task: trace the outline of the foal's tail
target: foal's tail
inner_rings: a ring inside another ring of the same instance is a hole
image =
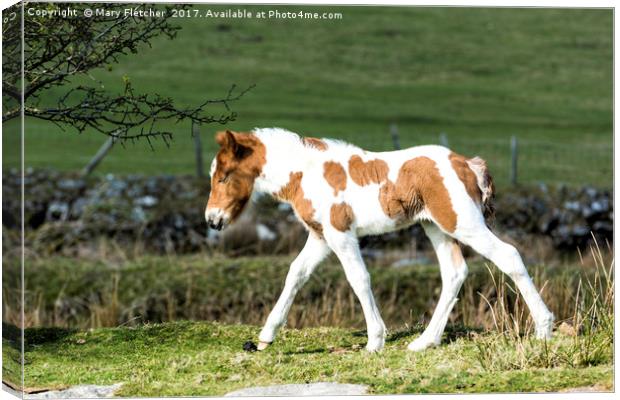
[[[493,202],[495,194],[493,180],[487,168],[486,161],[481,158],[476,156],[476,157],[466,160],[470,168],[475,174],[477,179],[477,183],[481,193],[482,206],[485,219],[488,219],[493,217],[495,211]]]

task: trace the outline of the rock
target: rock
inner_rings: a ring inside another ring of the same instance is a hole
[[[414,265],[428,265],[432,262],[431,261],[428,257],[422,256],[418,256],[420,257],[412,258],[406,258],[398,260],[389,265],[393,268],[400,268],[409,266]]]
[[[116,391],[123,385],[119,383],[117,384],[105,386],[101,385],[80,385],[68,388],[69,389],[48,391],[39,393],[29,394],[25,394],[24,399],[45,399],[68,398],[93,398],[112,397]]]
[[[279,211],[283,212],[287,212],[292,211],[290,204],[286,203],[279,203],[278,206],[277,205]]]
[[[174,251],[180,253],[201,251],[212,246],[224,252],[234,251],[236,255],[254,255],[258,253],[287,252],[302,246],[307,235],[288,204],[279,203],[267,196],[253,196],[252,203],[256,203],[256,210],[248,221],[240,221],[220,233],[208,229],[204,220],[204,211],[209,192],[208,182],[193,176],[172,176],[108,175],[81,179],[70,173],[40,169],[28,169],[24,177],[24,214],[27,234],[37,238],[32,244],[39,247],[33,251],[54,252],[71,252],[82,246],[88,246],[99,238],[107,238],[130,246],[135,242],[145,243],[149,251],[159,252]],[[541,185],[536,186],[505,188],[497,194],[495,219],[489,222],[495,230],[508,236],[516,242],[543,236],[558,250],[587,249],[593,239],[591,231],[600,243],[613,242],[613,194],[609,191],[591,187],[571,188],[564,186]],[[420,225],[415,226],[390,233],[359,238],[364,256],[370,259],[381,258],[384,252],[405,247],[417,249],[427,249],[431,246]],[[22,180],[20,171],[14,169],[3,171],[3,226],[11,230],[20,229],[21,201],[20,197]]]
[[[265,225],[259,222],[256,226],[256,230],[258,238],[261,240],[272,241],[276,239],[277,237],[276,233],[275,233]]]
[[[147,207],[152,207],[156,205],[157,203],[157,198],[153,196],[149,195],[141,197],[140,197],[135,200],[134,204],[138,206]]]
[[[590,386],[575,387],[573,388],[568,388],[559,390],[559,392],[564,393],[580,393],[603,392],[608,392],[606,393],[612,392],[612,389],[603,384],[598,383]]]
[[[562,322],[562,324],[558,327],[558,331],[562,334],[566,335],[567,336],[576,336],[576,331],[574,327],[570,324],[566,322]]]
[[[557,331],[562,334],[568,336],[575,336],[583,334],[584,328],[583,326],[579,326],[579,329],[576,329],[574,325],[565,321],[566,322],[562,322],[557,328]]]
[[[147,218],[145,213],[142,207],[138,206],[139,207],[134,207],[131,212],[131,219],[134,221],[141,223],[146,222]]]
[[[75,190],[83,188],[85,186],[85,182],[83,180],[69,179],[63,179],[58,182],[58,186],[60,189],[69,190]]]
[[[225,394],[225,397],[239,397],[262,396],[314,396],[337,395],[363,395],[367,393],[368,387],[364,385],[354,384],[342,384],[334,382],[316,382],[318,383],[300,384],[291,384],[245,388]]]
[[[51,221],[65,221],[69,213],[69,205],[65,203],[59,202],[52,202],[48,208],[46,215],[46,220]]]

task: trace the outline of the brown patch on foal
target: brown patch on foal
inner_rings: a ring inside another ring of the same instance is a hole
[[[332,205],[330,212],[330,221],[332,225],[336,229],[342,232],[347,231],[350,227],[354,219],[353,209],[348,204],[343,202],[344,203],[336,204]]]
[[[302,137],[302,142],[305,146],[314,148],[321,151],[326,151],[328,147],[326,143],[322,140],[317,138],[309,137]]]
[[[470,198],[480,205],[482,202],[482,193],[478,185],[476,174],[471,169],[464,156],[454,153],[450,153],[449,158],[451,162],[452,166],[460,180],[462,181]]]
[[[311,201],[305,198],[303,190],[301,186],[301,181],[303,176],[303,172],[291,172],[290,175],[289,182],[276,193],[275,197],[281,200],[291,203],[297,214],[304,223],[315,233],[321,238],[323,230],[321,224],[314,219],[314,209]]]
[[[398,221],[403,221],[411,219],[426,207],[432,216],[441,227],[450,233],[456,229],[456,214],[453,209],[449,195],[435,162],[429,158],[421,156],[407,161],[400,168],[396,183],[388,181],[380,188],[379,200],[383,210],[389,217]]]
[[[360,186],[364,186],[373,183],[380,183],[386,180],[389,170],[387,163],[385,161],[378,159],[370,160],[365,163],[359,155],[353,155],[349,160],[348,170],[349,168],[349,174],[354,182]]]
[[[324,177],[328,183],[334,190],[335,197],[339,191],[345,191],[347,182],[347,177],[346,172],[344,168],[340,163],[331,161],[324,162]]]

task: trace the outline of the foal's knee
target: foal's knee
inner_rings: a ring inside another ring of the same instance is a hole
[[[468,273],[468,269],[467,265],[464,261],[461,265],[456,267],[455,269],[454,276],[454,280],[457,285],[461,286],[467,277]]]

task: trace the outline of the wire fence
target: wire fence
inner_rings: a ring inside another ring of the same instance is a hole
[[[442,131],[435,133],[423,132],[401,131],[397,124],[393,123],[387,126],[384,134],[367,134],[362,137],[341,138],[373,151],[385,151],[426,144],[440,144],[468,157],[479,156],[486,160],[496,185],[500,187],[520,185],[567,185],[573,187],[591,186],[610,189],[613,185],[613,146],[611,136],[608,144],[597,138],[596,142],[568,137],[562,140],[551,136],[541,136],[535,137],[531,134],[503,134],[496,137],[483,137]],[[208,133],[197,124],[191,126],[194,157],[194,173],[201,177],[206,175],[204,164],[213,158],[215,149],[202,143],[201,136]],[[83,170],[84,175],[90,174],[112,147],[107,140]]]
[[[495,138],[483,138],[439,132],[435,135],[423,134],[413,141],[400,135],[396,124],[391,124],[389,131],[389,138],[394,149],[403,148],[410,145],[431,144],[439,144],[470,157],[477,155],[486,160],[496,183],[500,186],[538,184],[578,186],[593,186],[607,188],[613,187],[613,145],[611,137],[609,143],[567,140],[563,141],[556,139],[542,137],[534,138],[529,135],[505,135]]]

